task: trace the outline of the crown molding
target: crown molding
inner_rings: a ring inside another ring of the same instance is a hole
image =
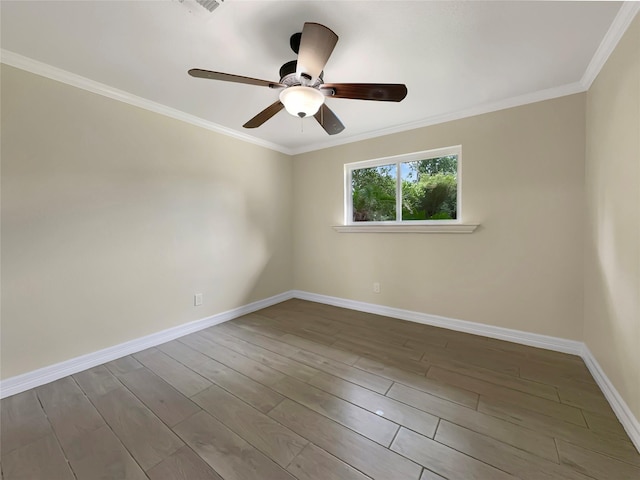
[[[7,65],[17,68],[97,94],[163,115],[228,136],[289,155],[293,154],[286,147],[251,136],[203,119],[176,109],[127,92],[79,75],[4,49],[0,49],[0,62]]]
[[[231,137],[289,155],[296,155],[417,129],[497,111],[587,91],[593,82],[640,9],[640,2],[624,1],[619,11],[591,60],[580,81],[480,105],[454,112],[429,117],[416,121],[376,130],[353,136],[332,139],[297,148],[290,148],[254,137],[187,113],[129,93],[32,59],[4,49],[0,49],[0,61],[5,64],[123,102],[179,120]]]
[[[640,2],[636,1],[624,1],[621,7],[586,69],[580,83],[585,91],[589,89],[613,51],[640,9]]]
[[[292,150],[292,154],[296,155],[309,152],[384,136],[457,120],[542,101],[587,91],[580,82],[576,82],[556,87],[537,91],[518,96],[484,104],[455,112],[432,116],[415,122],[411,122],[388,128],[377,130],[354,136],[310,145]]]

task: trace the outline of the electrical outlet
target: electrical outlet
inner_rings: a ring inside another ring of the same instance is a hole
[[[203,294],[201,293],[196,293],[194,296],[194,306],[201,306],[203,303]]]
[[[374,282],[373,285],[373,292],[376,293],[380,293],[381,289],[380,284],[379,282]]]

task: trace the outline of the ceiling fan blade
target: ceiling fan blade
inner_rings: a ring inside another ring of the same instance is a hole
[[[264,80],[219,72],[217,72],[199,69],[191,69],[187,72],[193,77],[224,81],[254,85],[260,86],[264,86],[272,88],[285,88],[285,85],[280,84],[277,82],[272,82]]]
[[[331,54],[338,40],[338,36],[330,29],[320,24],[308,22],[304,24],[298,54],[296,75],[300,78],[302,76],[309,77],[310,84],[315,83],[321,73]]]
[[[260,126],[272,117],[277,113],[284,109],[284,106],[279,100],[274,103],[266,108],[255,116],[250,120],[243,125],[244,128],[255,128]]]
[[[403,84],[379,84],[357,83],[326,83],[320,86],[323,90],[328,89],[333,90],[332,98],[342,98],[364,100],[383,101],[400,102],[407,96],[407,87]]]
[[[343,131],[345,127],[339,119],[331,109],[324,103],[319,110],[314,116],[318,122],[326,132],[330,135],[334,135],[339,133]]]

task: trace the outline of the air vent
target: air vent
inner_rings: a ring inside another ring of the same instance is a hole
[[[219,5],[219,3],[215,0],[196,0],[197,3],[201,5],[210,12],[213,12]]]
[[[194,16],[204,18],[209,18],[209,15],[215,11],[225,0],[174,0],[188,11],[188,13]]]

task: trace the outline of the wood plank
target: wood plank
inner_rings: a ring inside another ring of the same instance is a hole
[[[443,420],[439,425],[435,440],[452,448],[525,480],[589,480],[587,477],[565,466],[544,459],[486,436]]]
[[[104,365],[101,365],[96,367],[83,371],[73,375],[74,379],[89,398],[93,399],[103,395],[115,389],[122,388],[122,385]]]
[[[252,446],[205,411],[201,411],[178,425],[174,429],[187,444],[225,480],[294,480],[294,477]]]
[[[293,334],[286,334],[280,339],[284,342],[303,350],[327,357],[339,362],[350,365],[354,364],[359,357],[357,354],[337,348],[317,343]]]
[[[490,348],[506,352],[515,352],[524,358],[547,363],[553,365],[571,363],[584,365],[584,362],[580,356],[551,350],[544,349],[494,338],[487,338],[487,344]]]
[[[2,461],[3,477],[7,480],[46,480],[50,479],[63,480],[76,480],[66,461],[65,457],[53,432],[33,442],[15,449],[7,453],[3,452]]]
[[[434,366],[429,371],[427,377],[448,384],[474,392],[478,394],[518,405],[557,419],[586,427],[586,423],[580,410],[575,407],[562,404],[556,401],[548,400],[511,389],[495,385],[489,382],[446,370]]]
[[[564,382],[564,384],[557,387],[560,399],[562,403],[576,407],[585,410],[591,411],[605,415],[613,415],[612,409],[603,393],[598,389],[587,389],[577,388],[567,385],[568,382]]]
[[[382,479],[387,480],[392,478],[413,479],[418,479],[422,469],[416,464],[384,447],[321,415],[316,413],[309,409],[290,400],[286,399],[268,414],[319,447],[374,479]]]
[[[197,455],[189,447],[185,446],[180,449],[155,466],[150,469],[147,474],[151,480],[224,480],[221,476],[216,473],[212,468]]]
[[[93,400],[94,404],[107,423],[145,471],[176,451],[184,445],[174,433],[166,426],[143,404],[130,392],[123,387],[115,389]]]
[[[175,340],[159,345],[156,348],[165,354],[189,368],[192,369],[196,366],[212,361],[211,358],[177,340]]]
[[[280,339],[286,335],[291,334],[314,343],[329,346],[336,340],[333,336],[324,334],[317,331],[312,331],[300,326],[297,322],[280,318],[269,318],[261,315],[251,314],[239,319],[234,320],[234,323],[243,327],[273,338]]]
[[[438,365],[431,366],[430,370],[436,368],[454,372],[488,382],[497,385],[508,388],[556,402],[560,402],[558,393],[556,387],[497,372],[465,363],[452,360],[448,362],[438,362]]]
[[[306,330],[311,332],[320,334],[326,337],[332,337],[340,330],[340,323],[334,321],[324,316],[317,315],[308,311],[299,311],[283,310],[270,317],[272,321],[276,321],[298,331],[302,330]]]
[[[438,417],[427,413],[390,398],[328,374],[321,372],[312,379],[309,383],[321,389],[390,420],[431,438],[435,433],[438,422]]]
[[[156,348],[152,348],[136,354],[134,356],[139,362],[162,378],[185,396],[190,397],[208,388],[212,383],[206,379]]]
[[[411,362],[415,362],[416,368],[420,366],[419,362],[422,357],[424,352],[399,345],[389,344],[382,336],[375,338],[367,338],[355,333],[346,332],[341,330],[336,336],[337,340],[333,345],[341,349],[343,344],[348,351],[358,351],[356,350],[351,350],[351,347],[363,348],[367,351],[379,356]]]
[[[233,320],[232,323],[233,325],[254,333],[258,334],[277,340],[281,339],[287,332],[275,328],[274,323],[271,319],[254,314],[249,314]]]
[[[621,439],[610,436],[599,435],[591,430],[565,422],[561,422],[529,410],[498,400],[481,397],[478,410],[489,415],[553,436],[557,439],[562,439],[591,450],[640,466],[640,455],[628,439]]]
[[[293,357],[296,360],[314,367],[322,371],[382,394],[386,393],[393,383],[391,380],[382,377],[342,363],[307,351],[301,351]]]
[[[392,445],[391,449],[427,468],[445,477],[460,478],[471,480],[484,480],[488,479],[497,480],[513,479],[513,476],[435,441],[402,427]]]
[[[194,401],[213,416],[238,435],[281,466],[286,467],[291,461],[307,444],[306,440],[259,411],[253,408],[225,391],[219,387],[215,385],[195,396]]]
[[[420,335],[420,344],[407,345],[407,343],[412,337],[387,330],[380,330],[364,326],[360,326],[345,324],[341,322],[344,325],[336,335],[339,339],[343,333],[351,336],[379,342],[386,342],[389,346],[400,347],[404,350],[409,350],[418,354],[423,354],[428,345],[444,347],[448,341],[447,338],[440,335],[431,333],[424,335]],[[425,330],[421,333],[431,332],[433,330]]]
[[[389,446],[399,428],[397,424],[319,389],[292,378],[288,377],[273,385],[274,389],[286,397],[297,402],[318,413],[339,423],[384,446]]]
[[[534,363],[552,368],[571,368],[586,369],[584,362],[579,356],[534,347],[505,341],[499,339],[487,338],[487,341],[482,343],[478,342],[472,344],[464,339],[459,339],[453,338],[447,344],[446,348],[461,351],[469,351],[469,346],[473,349],[480,349],[484,351],[490,351],[506,358],[519,365]]]
[[[65,448],[70,464],[78,480],[94,480],[98,478],[106,480],[142,480],[147,478],[141,468],[133,459],[129,453],[106,424],[98,429],[85,433],[77,438]]]
[[[158,347],[196,372],[264,413],[268,412],[283,400],[283,396],[263,385],[195,351],[183,344],[171,342]]]
[[[79,479],[208,479],[219,480],[279,478],[363,480],[367,478],[439,480],[446,478],[496,478],[494,469],[527,480],[577,480],[639,477],[640,457],[580,358],[497,340],[300,300],[292,300],[89,370],[35,389],[35,399],[26,395],[25,414],[16,413],[9,398],[2,401],[2,434],[11,429],[6,415],[24,416],[25,435],[10,452],[11,434],[2,439],[1,480],[12,465],[7,456],[39,457],[24,462],[29,479],[57,477],[56,462],[66,455],[68,468]],[[431,465],[425,468],[386,446],[391,443],[396,449],[401,443],[415,458]],[[190,438],[186,445],[168,425]],[[463,404],[446,399],[461,392]],[[47,462],[54,462],[50,472],[39,472]],[[162,441],[168,431],[175,445]],[[386,377],[373,370],[380,365]]]
[[[319,317],[331,319],[342,325],[347,325],[363,327],[372,330],[388,331],[384,327],[390,317],[388,317],[356,311],[345,308],[305,301],[298,301],[296,299],[279,304],[277,310],[273,309],[271,311],[267,308],[265,315],[270,316],[274,316],[274,312],[282,314],[283,311],[299,312],[304,313],[311,313]],[[396,327],[404,322],[393,319],[396,323]]]
[[[640,468],[620,461],[615,460],[607,456],[585,449],[562,440],[558,440],[558,449],[561,462],[580,472],[591,477],[601,480],[608,480],[612,479],[621,480],[638,480],[640,477]]]
[[[416,356],[424,353],[424,346],[404,346],[410,337],[396,333],[392,331],[381,331],[374,328],[370,328],[359,325],[352,325],[341,322],[343,326],[335,336],[337,339],[341,338],[348,339],[359,338],[379,343],[386,343],[389,348],[398,347],[405,351],[412,351]],[[427,344],[435,345],[445,347],[447,339],[437,336],[425,337]]]
[[[595,432],[601,434],[613,435],[623,439],[628,439],[629,437],[624,428],[615,415],[600,414],[595,412],[584,410],[583,414],[589,428]]]
[[[418,360],[413,360],[387,351],[383,351],[376,347],[359,343],[342,340],[334,342],[333,347],[364,357],[370,358],[396,367],[406,371],[415,373],[419,375],[424,375],[430,366]]]
[[[285,375],[267,366],[253,360],[247,358],[231,350],[221,346],[202,336],[197,334],[192,334],[179,339],[182,343],[200,352],[222,364],[264,385],[269,385],[282,379]]]
[[[143,367],[133,356],[129,355],[104,364],[115,376],[120,376],[122,375]]]
[[[542,433],[537,432],[527,428],[520,427],[510,422],[484,414],[400,384],[394,384],[387,396],[427,412],[456,424],[472,430],[555,462],[558,461],[557,452],[553,438]]]
[[[142,367],[121,375],[120,379],[129,390],[135,395],[156,415],[165,423],[171,427],[196,413],[200,408],[190,400],[175,389],[155,374],[146,368]]]
[[[556,367],[543,363],[530,361],[522,364],[519,375],[523,378],[540,382],[556,386],[564,386],[569,382],[575,384],[577,388],[584,388],[598,391],[598,387],[590,373],[584,366],[579,367],[569,368],[565,365],[556,365]]]
[[[487,354],[481,355],[449,350],[445,348],[437,347],[433,346],[428,348],[425,352],[421,361],[433,365],[438,365],[442,362],[444,366],[452,360],[492,370],[497,372],[514,376],[518,376],[520,371],[519,365],[501,359],[496,355],[489,355]]]
[[[361,358],[356,362],[355,366],[369,372],[387,378],[391,380],[431,394],[470,408],[475,408],[478,401],[478,394],[434,380],[403,370],[393,366],[389,366],[386,362],[380,362],[367,358]]]
[[[366,476],[357,470],[321,449],[313,444],[309,443],[293,460],[287,469],[299,480],[366,480],[370,478]]]
[[[227,335],[222,332],[215,333],[206,330],[201,332],[202,335],[219,344],[255,361],[263,364],[285,374],[306,382],[316,374],[318,370],[293,360],[232,336]]]
[[[268,350],[286,357],[290,357],[298,352],[298,348],[264,335],[259,334],[248,329],[243,328],[233,322],[226,322],[211,328],[213,332],[221,331],[227,334],[241,339]]]
[[[106,424],[98,412],[81,390],[72,377],[69,376],[40,387],[36,390],[41,403],[59,441],[64,449],[77,438]]]
[[[420,480],[446,480],[445,478],[427,469],[424,469],[422,474],[420,478]]]
[[[0,433],[2,441],[2,456],[17,448],[22,447],[38,439],[53,433],[51,426],[45,415],[38,400],[35,390],[29,390],[22,393],[2,399],[0,403],[0,412],[1,416],[0,427]]]

